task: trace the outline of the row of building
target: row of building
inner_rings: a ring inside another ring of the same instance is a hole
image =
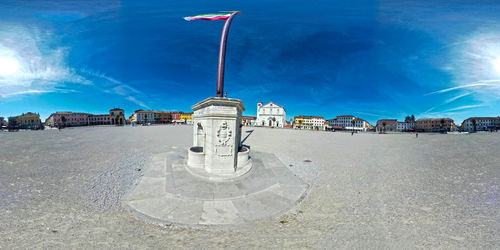
[[[475,131],[500,130],[500,117],[475,117],[469,118],[463,121],[461,126],[456,126],[452,118],[438,118],[418,119],[417,121],[413,115],[406,117],[405,121],[399,121],[396,119],[384,119],[378,120],[375,127],[365,120],[351,115],[340,115],[335,118],[327,120],[321,116],[311,116],[299,115],[289,122],[286,119],[286,112],[284,107],[273,102],[263,105],[260,101],[257,105],[257,117],[247,116],[242,116],[242,124],[246,126],[281,127],[287,127],[297,129],[320,130],[338,130],[361,131],[394,132],[411,132],[418,131],[425,132],[466,131],[471,132]]]
[[[62,112],[57,112],[52,114],[47,118],[45,122],[45,126],[56,127],[73,127],[78,126],[101,125],[125,125],[126,123],[124,114],[124,110],[119,108],[114,108],[109,111],[109,114],[96,114],[84,113]]]
[[[420,119],[416,120],[414,116],[407,116],[404,122],[394,119],[384,119],[378,120],[375,127],[365,120],[351,115],[341,115],[328,120],[321,116],[313,116],[297,115],[291,121],[286,121],[286,111],[284,107],[273,102],[265,104],[258,102],[257,107],[257,116],[242,116],[242,122],[243,126],[254,126],[288,128],[312,130],[337,130],[391,132],[404,132],[419,131],[426,132],[465,131],[469,132],[495,130],[500,129],[500,117],[472,117],[464,120],[460,127],[456,126],[453,120],[449,118],[440,118]],[[192,113],[187,113],[180,111],[170,111],[136,110],[129,118],[125,120],[124,110],[119,108],[110,109],[109,114],[97,114],[65,112],[57,112],[50,115],[45,122],[45,126],[56,127],[99,125],[123,125],[128,123],[137,124],[166,124],[177,123],[192,124]],[[18,116],[8,118],[8,122],[0,116],[0,125],[25,129],[38,129],[44,126],[38,113],[28,112]]]
[[[166,124],[177,123],[192,124],[192,113],[187,113],[180,111],[165,111],[143,110],[136,110],[129,118],[129,122],[133,124]]]
[[[22,115],[9,117],[7,122],[2,116],[0,119],[0,127],[7,127],[10,129],[42,129],[46,126],[51,127],[72,127],[81,126],[104,125],[123,125],[131,123],[136,124],[159,124],[182,123],[191,124],[191,119],[192,113],[187,113],[179,111],[155,111],[137,110],[127,119],[125,119],[125,114],[123,109],[117,108],[109,110],[109,114],[95,114],[76,112],[57,112],[53,113],[46,119],[44,123],[41,120],[39,114],[30,112],[21,114]]]
[[[451,118],[433,118],[413,120],[402,122],[400,122],[395,119],[382,119],[377,122],[376,131],[396,131],[400,132],[413,131],[434,132],[453,131],[463,131],[467,132],[488,131],[496,130],[500,129],[500,117],[472,117],[464,120],[460,126],[457,126]]]
[[[52,114],[43,122],[42,122],[38,113],[29,112],[21,114],[22,115],[8,117],[8,122],[2,117],[0,117],[0,126],[9,128],[9,130],[24,129],[29,129],[33,130],[42,129],[46,126],[53,127],[72,127],[77,126],[100,125],[125,125],[126,121],[124,115],[124,109],[115,108],[110,110],[109,114],[102,114],[96,115],[87,113],[57,112]]]
[[[413,131],[432,132],[454,131],[458,130],[471,132],[474,131],[499,130],[500,117],[474,117],[466,119],[459,128],[457,127],[452,119],[448,118],[438,118],[420,119],[416,120],[414,116],[408,116],[403,122],[396,119],[382,119],[376,122],[375,127],[365,120],[351,115],[340,115],[335,118],[327,120],[323,117],[319,116],[311,116],[299,115],[289,122],[286,119],[286,112],[283,106],[270,102],[264,105],[260,101],[257,105],[257,117],[247,116],[243,116],[242,120],[242,124],[246,126],[283,127],[288,127],[296,129],[323,130],[339,130],[362,131],[393,132],[409,132]]]

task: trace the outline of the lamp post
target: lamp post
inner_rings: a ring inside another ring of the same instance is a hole
[[[243,13],[239,11],[231,11],[231,15],[226,21],[223,28],[221,37],[219,53],[218,70],[217,84],[216,97],[223,97],[224,91],[224,77],[225,63],[226,47],[228,34],[231,23],[236,14]]]

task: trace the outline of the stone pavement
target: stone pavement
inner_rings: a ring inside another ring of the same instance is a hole
[[[193,175],[186,170],[187,150],[178,150],[155,155],[150,165],[145,169],[144,174],[137,186],[127,195],[124,202],[129,209],[140,217],[144,217],[155,222],[185,225],[239,224],[262,218],[279,216],[293,208],[304,198],[310,186],[296,176],[273,154],[260,152],[251,152],[253,168],[246,174],[232,181],[214,182]]]

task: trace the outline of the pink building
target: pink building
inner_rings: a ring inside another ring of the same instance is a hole
[[[61,112],[60,112],[52,113],[46,121],[46,126],[55,127],[63,127],[80,126],[84,126],[88,125],[88,118],[90,114],[84,113]]]
[[[172,112],[171,114],[171,118],[172,122],[181,122],[181,114],[182,114],[184,113],[180,111],[178,112]]]
[[[46,119],[45,126],[56,127],[83,126],[92,125],[125,125],[124,109],[115,108],[110,110],[109,114],[96,115],[85,113],[59,112],[53,113]]]
[[[107,125],[111,124],[111,116],[109,115],[89,115],[88,120],[88,125]]]
[[[382,119],[377,121],[376,130],[378,132],[384,132],[389,131],[393,132],[397,130],[397,119]]]

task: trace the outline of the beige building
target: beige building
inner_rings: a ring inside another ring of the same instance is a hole
[[[112,125],[123,125],[127,122],[126,121],[124,114],[124,110],[119,108],[114,108],[109,111],[109,113],[111,124]]]
[[[430,118],[426,119],[418,119],[416,122],[416,129],[417,131],[430,132],[435,132],[452,131],[456,130],[456,127],[453,120],[449,118]]]
[[[17,117],[17,125],[18,125],[20,129],[38,129],[42,126],[39,114],[30,112],[27,113],[24,113],[21,115]]]

